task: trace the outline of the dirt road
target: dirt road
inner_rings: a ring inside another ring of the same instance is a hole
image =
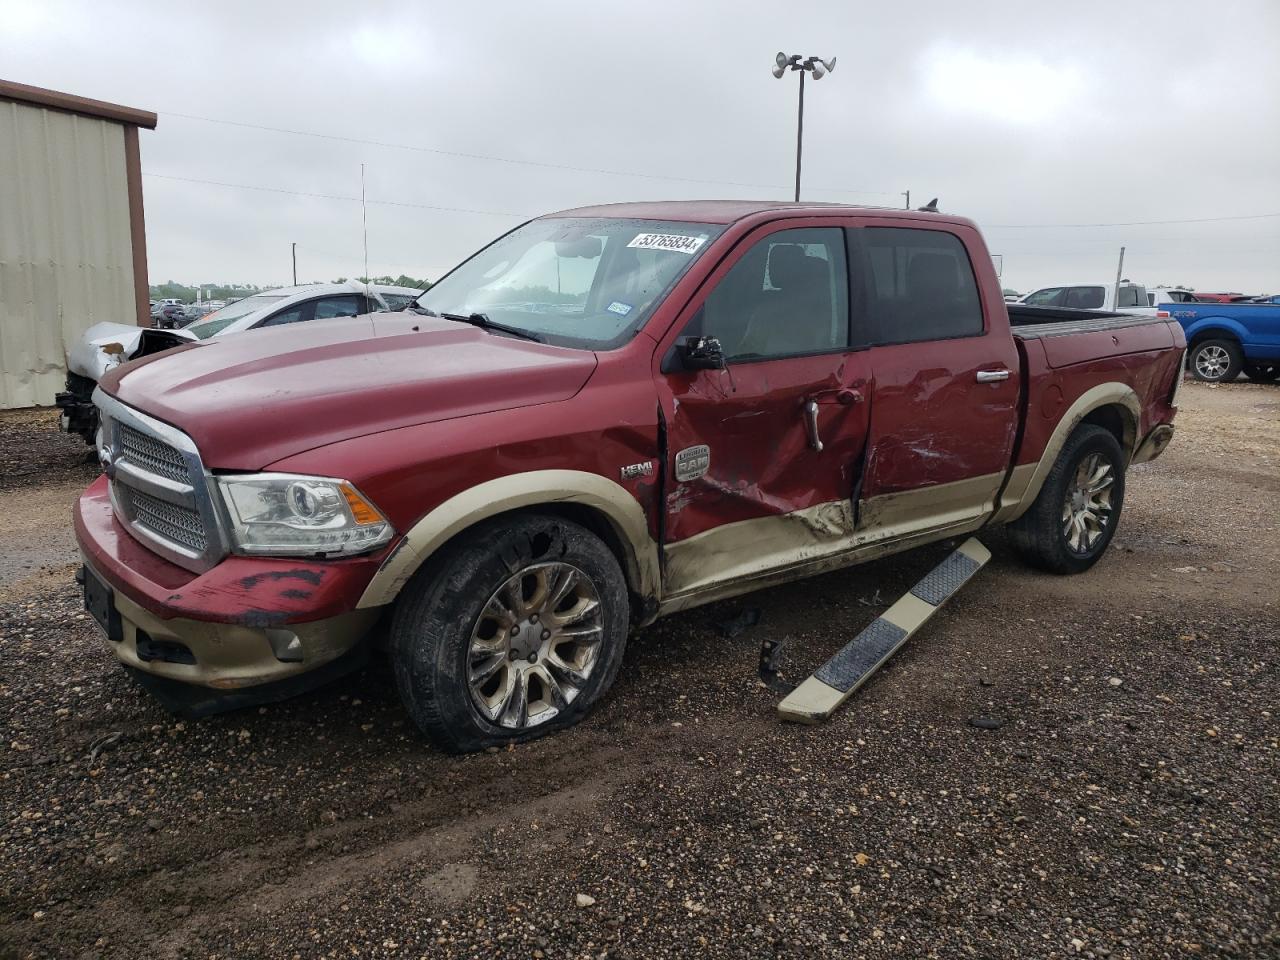
[[[1066,580],[1026,571],[990,536],[997,559],[826,727],[782,726],[754,670],[763,637],[784,638],[793,679],[820,663],[942,555],[936,548],[674,617],[633,637],[618,685],[581,728],[514,750],[455,759],[430,750],[406,721],[384,663],[289,704],[198,721],[177,722],[128,681],[79,609],[66,510],[89,473],[80,444],[52,435],[52,422],[0,415],[6,448],[0,578],[0,957],[1058,957],[1276,956],[1280,949],[1280,674],[1280,387],[1187,385],[1177,438],[1164,458],[1132,471],[1116,547],[1087,575]],[[716,627],[749,604],[762,610],[760,626],[727,640]],[[15,475],[12,436],[41,450],[41,470]],[[999,721],[998,730],[970,725],[977,716]]]

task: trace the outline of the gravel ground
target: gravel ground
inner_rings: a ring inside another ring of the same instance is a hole
[[[51,423],[0,415],[11,465],[14,435],[40,452],[46,483],[29,475],[7,499],[27,531],[0,548],[0,669],[0,957],[104,957],[1156,957],[1280,955],[1280,680],[1275,659],[1280,638],[1280,388],[1187,384],[1176,441],[1162,460],[1133,470],[1117,544],[1091,573],[1067,580],[1025,571],[991,535],[996,559],[871,683],[822,728],[781,725],[754,669],[761,639],[785,638],[791,678],[810,671],[943,555],[937,547],[671,618],[634,637],[615,690],[580,728],[515,750],[454,759],[432,751],[414,732],[396,699],[385,662],[288,704],[197,721],[175,721],[126,679],[79,609],[65,533],[67,509],[83,477],[79,441],[47,436]],[[761,624],[729,640],[716,627],[749,605],[761,608]],[[30,568],[12,562],[37,541],[45,552]]]

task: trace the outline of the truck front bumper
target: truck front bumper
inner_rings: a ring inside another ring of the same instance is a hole
[[[282,560],[230,556],[207,573],[195,574],[168,562],[141,545],[114,519],[105,476],[101,477],[80,498],[75,509],[75,532],[85,566],[86,604],[107,634],[109,648],[122,663],[144,675],[221,692],[258,690],[257,700],[276,699],[300,690],[296,679],[319,670],[327,680],[337,663],[356,661],[349,655],[367,635],[381,612],[378,608],[357,610],[357,600],[379,565],[376,557],[334,561]]]

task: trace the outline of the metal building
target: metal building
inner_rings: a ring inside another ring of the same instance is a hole
[[[50,405],[65,382],[65,350],[92,324],[103,321],[150,323],[138,128],[155,129],[156,114],[0,79],[0,408]]]

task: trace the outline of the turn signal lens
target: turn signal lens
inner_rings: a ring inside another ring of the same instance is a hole
[[[377,509],[349,484],[343,483],[341,487],[341,491],[356,523],[362,525],[369,525],[386,522]]]

